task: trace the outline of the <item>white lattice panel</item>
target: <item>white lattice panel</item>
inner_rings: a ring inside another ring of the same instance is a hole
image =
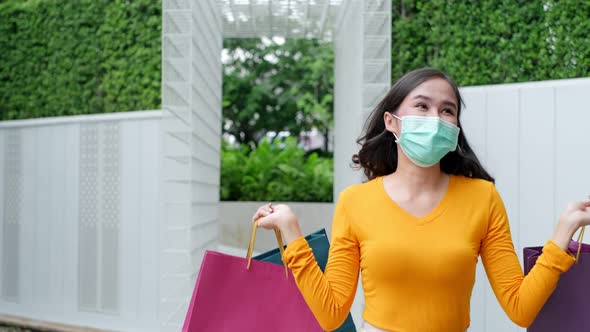
[[[390,32],[391,13],[384,11],[380,12],[365,12],[364,17],[364,31],[366,35],[384,35],[384,32],[389,30]]]
[[[373,108],[386,94],[389,90],[389,85],[381,83],[365,83],[363,91],[363,98],[364,102],[363,107],[368,108]]]
[[[189,80],[189,73],[182,70],[187,67],[187,60],[181,60],[167,59],[163,61],[163,67],[162,72],[165,76],[161,79],[171,82],[185,82]]]
[[[367,0],[363,1],[365,6],[364,8],[365,12],[386,12],[390,9],[390,5],[391,1],[385,0]]]
[[[191,29],[192,19],[189,11],[164,11],[162,23],[163,24],[162,29],[164,34],[186,34],[190,33]]]
[[[265,36],[279,36],[299,38],[309,38],[332,39],[334,34],[334,26],[342,4],[345,0],[220,0],[223,17],[223,32],[225,37],[251,38]]]
[[[365,84],[363,90],[363,108],[373,108],[380,100],[384,96],[390,85],[391,77],[391,3],[383,0],[365,0],[364,11],[362,16],[363,22],[363,81]]]
[[[190,87],[188,83],[172,81],[164,81],[162,88],[162,99],[166,101],[166,105],[181,107],[189,107],[189,93]],[[168,74],[164,74],[163,76],[168,76]]]
[[[182,9],[186,9],[190,8],[190,5],[191,1],[189,0],[171,0],[163,2],[163,9],[168,10]]]
[[[162,56],[165,59],[184,58],[190,56],[190,36],[169,36],[165,35],[161,38],[163,39]]]
[[[369,61],[379,59],[384,61],[391,62],[390,55],[391,55],[390,44],[390,39],[388,36],[376,35],[366,35],[363,41],[363,58]]]
[[[386,60],[365,60],[363,70],[363,82],[368,83],[378,83],[386,81],[390,78],[390,61]]]

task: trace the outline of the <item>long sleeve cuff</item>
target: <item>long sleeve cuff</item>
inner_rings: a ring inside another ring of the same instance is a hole
[[[565,272],[574,264],[575,260],[574,256],[568,251],[567,252],[562,249],[551,240],[549,240],[543,248],[543,254],[539,257],[539,261],[536,263],[541,263],[550,269],[561,273]]]
[[[301,236],[293,241],[287,245],[287,247],[284,252],[283,259],[284,264],[290,268],[292,268],[292,264],[297,260],[297,257],[304,256],[307,254],[311,254],[313,258],[313,253],[308,243],[303,236]]]

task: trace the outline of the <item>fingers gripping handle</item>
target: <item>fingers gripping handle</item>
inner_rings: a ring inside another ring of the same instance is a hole
[[[252,257],[255,240],[257,228],[257,222],[253,223],[249,245],[247,252],[247,269],[249,270],[250,268]],[[281,232],[276,227],[274,230],[277,241],[279,247],[281,258],[283,257],[284,253],[284,247]],[[285,263],[284,265],[286,277],[288,278],[288,268]]]

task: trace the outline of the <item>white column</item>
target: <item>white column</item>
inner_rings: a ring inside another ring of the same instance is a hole
[[[335,96],[334,183],[334,195],[335,201],[343,189],[352,184],[361,182],[365,178],[362,171],[355,171],[351,168],[352,160],[352,155],[358,152],[359,147],[356,142],[361,133],[365,121],[375,105],[384,97],[390,87],[391,75],[391,2],[386,0],[368,0],[364,1],[344,1],[335,28],[335,83],[334,92]],[[359,285],[351,311],[356,325],[360,327],[362,320],[361,314],[364,307],[364,296],[360,280]]]
[[[352,154],[357,150],[355,140],[360,133],[362,125],[362,55],[362,41],[363,37],[362,28],[362,1],[347,1],[342,4],[341,11],[336,22],[334,45],[335,58],[334,71],[334,176],[334,201],[338,198],[340,191],[349,185],[360,181],[360,176],[358,172],[353,172],[350,167]]]
[[[335,27],[335,114],[334,197],[337,198],[340,191],[351,184],[361,182],[364,178],[362,172],[353,171],[350,166],[352,154],[359,152],[356,140],[360,135],[365,121],[375,105],[383,98],[389,89],[391,81],[391,2],[384,0],[367,0],[365,1],[345,1]]]
[[[162,106],[163,110],[162,129],[162,195],[160,280],[160,318],[162,331],[179,331],[183,323],[198,270],[205,250],[216,246],[218,237],[221,122],[222,67],[220,57],[222,46],[222,31],[221,10],[215,0],[183,1],[163,0],[162,72]]]

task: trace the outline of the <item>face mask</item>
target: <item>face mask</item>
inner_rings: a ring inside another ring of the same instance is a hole
[[[394,133],[397,142],[400,146],[405,155],[415,164],[422,167],[429,167],[434,165],[439,162],[448,153],[456,150],[460,128],[454,125],[437,117],[415,116],[405,116],[400,118],[392,114],[396,118],[401,120],[402,126],[400,138]]]

